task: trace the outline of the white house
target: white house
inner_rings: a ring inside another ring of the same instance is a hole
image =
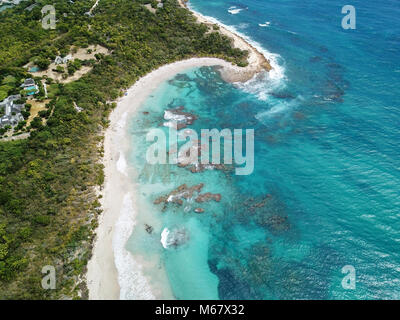
[[[39,89],[35,82],[32,78],[27,78],[21,86],[25,90],[27,95],[33,95],[39,92]]]
[[[23,116],[22,116],[21,112],[24,107],[24,104],[14,104],[15,101],[21,98],[21,95],[11,95],[5,99],[1,102],[0,103],[0,110],[4,109],[4,111],[5,115],[0,118],[0,127],[2,127],[8,125],[15,125],[19,123],[17,122],[24,120]]]
[[[55,59],[54,63],[57,65],[61,64],[65,64],[72,59],[72,55],[68,54],[70,55],[68,55],[63,58],[61,56],[57,56]]]

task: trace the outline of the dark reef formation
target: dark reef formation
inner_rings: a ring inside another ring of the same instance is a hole
[[[271,194],[267,194],[260,197],[246,199],[243,204],[244,208],[246,208],[245,212],[241,212],[238,217],[241,221],[250,219],[260,227],[264,227],[274,234],[278,234],[283,232],[289,230],[290,226],[283,204],[275,197]]]
[[[165,126],[169,126],[174,127],[178,130],[185,128],[189,125],[193,124],[194,121],[197,120],[197,116],[191,113],[187,112],[184,111],[184,106],[180,106],[175,108],[165,110],[164,115],[164,119],[168,121],[169,122],[164,123]]]
[[[222,199],[220,194],[214,194],[209,192],[201,194],[201,190],[202,190],[205,184],[201,183],[200,184],[189,187],[185,184],[181,185],[166,195],[161,196],[156,199],[153,203],[157,205],[159,204],[163,204],[162,211],[165,211],[169,203],[175,204],[179,206],[182,206],[184,202],[193,199],[198,203],[208,202],[212,200],[218,202]],[[196,208],[195,211],[197,213],[201,213],[205,211],[201,208]]]
[[[147,224],[144,225],[145,230],[148,234],[152,234],[153,230],[153,227]]]

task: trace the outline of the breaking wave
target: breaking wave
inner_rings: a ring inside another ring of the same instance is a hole
[[[147,280],[142,274],[141,267],[134,259],[133,255],[128,251],[125,248],[126,243],[130,236],[135,225],[133,204],[130,193],[124,195],[122,207],[119,218],[115,225],[113,240],[112,244],[115,258],[115,264],[118,271],[118,281],[120,288],[120,300],[144,300],[155,299]]]
[[[268,21],[264,22],[266,23],[259,23],[259,26],[262,27],[268,27],[271,23]]]
[[[122,152],[120,152],[119,155],[119,157],[116,163],[117,170],[122,174],[126,176],[127,176],[127,163],[124,156]]]
[[[270,93],[276,89],[285,87],[287,79],[285,75],[284,60],[279,54],[272,53],[267,50],[259,43],[255,41],[248,36],[238,31],[236,27],[223,24],[220,21],[213,17],[203,15],[192,8],[189,3],[189,9],[203,17],[209,21],[222,27],[236,34],[242,38],[261,53],[269,61],[272,68],[270,71],[258,74],[248,81],[244,83],[235,83],[236,86],[247,93],[254,94],[259,100],[266,101],[268,98]]]
[[[233,15],[237,14],[246,9],[248,8],[238,8],[235,6],[231,6],[230,8],[229,6],[228,12]]]
[[[289,112],[294,110],[300,105],[303,100],[304,99],[300,96],[295,99],[287,101],[287,100],[271,98],[270,105],[271,105],[270,109],[257,113],[255,116],[256,119],[263,123],[273,118]]]

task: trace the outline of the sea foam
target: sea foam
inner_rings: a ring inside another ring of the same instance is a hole
[[[168,247],[168,236],[170,232],[168,228],[164,228],[161,234],[161,239],[160,241],[162,245],[165,249]]]
[[[271,23],[268,21],[264,22],[266,23],[259,23],[259,26],[262,27],[268,27]]]
[[[240,11],[244,10],[243,9],[234,7],[235,8],[228,9],[228,11],[229,13],[234,15],[240,13]]]
[[[250,80],[244,83],[234,83],[238,88],[244,91],[255,95],[260,100],[264,101],[268,99],[269,93],[279,88],[285,88],[287,79],[285,75],[284,60],[279,54],[272,53],[267,50],[259,43],[255,41],[248,36],[238,31],[236,27],[227,25],[224,24],[214,17],[206,16],[198,12],[189,4],[189,9],[199,15],[202,16],[209,21],[222,27],[239,36],[252,46],[268,60],[272,68],[270,71],[261,74],[257,74]]]
[[[128,113],[126,112],[124,112],[118,120],[116,124],[115,125],[114,129],[117,130],[119,134],[123,134],[123,129],[125,128],[127,120]]]
[[[144,300],[155,299],[147,280],[142,274],[141,266],[135,260],[132,254],[124,248],[129,238],[136,223],[134,219],[134,212],[132,199],[129,193],[124,196],[120,215],[115,225],[113,239],[113,247],[115,259],[115,264],[118,271],[118,280],[120,288],[120,300]]]
[[[125,159],[124,154],[121,152],[120,151],[118,161],[116,163],[117,170],[122,174],[126,176],[127,176],[127,163]]]
[[[296,109],[304,100],[304,98],[300,95],[295,99],[288,101],[283,100],[279,99],[274,99],[274,101],[271,101],[272,106],[269,110],[263,111],[260,112],[255,115],[255,118],[261,122],[265,123],[266,122],[270,119],[274,117],[284,115]]]

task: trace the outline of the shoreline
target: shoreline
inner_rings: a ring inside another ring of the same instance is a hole
[[[244,67],[240,67],[227,62],[223,60],[224,62],[220,71],[222,78],[228,82],[245,82],[253,78],[257,74],[263,71],[270,71],[273,69],[269,60],[258,50],[241,36],[232,31],[217,21],[213,22],[209,20],[201,14],[191,9],[187,4],[190,1],[184,0],[177,0],[180,6],[190,11],[199,23],[203,23],[211,27],[216,24],[219,26],[219,32],[233,39],[233,47],[248,51],[248,66]]]
[[[110,126],[105,130],[104,139],[104,154],[103,161],[105,177],[104,187],[99,193],[103,196],[100,200],[103,209],[96,232],[96,238],[93,245],[92,256],[88,263],[86,277],[90,300],[142,299],[160,299],[166,297],[157,295],[158,290],[152,290],[147,280],[141,273],[141,265],[135,262],[132,254],[125,249],[125,243],[129,238],[135,225],[135,217],[138,212],[133,195],[135,194],[135,185],[129,178],[127,166],[124,156],[129,149],[129,138],[127,134],[127,119],[131,119],[150,94],[163,82],[188,69],[205,66],[220,66],[219,71],[223,79],[228,82],[246,82],[263,70],[268,71],[272,69],[266,57],[242,38],[222,26],[219,31],[234,39],[234,46],[249,51],[248,60],[250,64],[246,67],[239,67],[219,58],[191,58],[162,66],[139,79],[134,85],[127,90],[127,95],[117,100],[117,106],[110,115]],[[214,25],[201,15],[189,9],[182,1],[178,0],[179,4],[193,13],[199,21]],[[135,295],[128,291],[129,287],[138,288]],[[126,262],[128,266],[116,265],[116,260]],[[124,208],[128,201],[128,209]],[[124,283],[128,277],[128,283]]]
[[[121,287],[119,280],[119,271],[115,263],[115,251],[126,259],[131,255],[122,244],[117,248],[115,243],[116,235],[119,242],[127,235],[129,237],[132,231],[136,214],[135,200],[132,196],[135,192],[135,186],[129,179],[126,171],[126,162],[120,159],[129,149],[129,140],[127,134],[127,122],[138,110],[147,97],[163,82],[188,69],[205,66],[216,66],[226,62],[217,58],[191,58],[162,66],[141,78],[131,87],[127,90],[127,94],[118,101],[117,106],[110,115],[110,126],[105,130],[104,145],[104,155],[103,162],[105,174],[104,188],[99,193],[103,196],[100,200],[103,209],[96,232],[96,237],[86,276],[89,293],[89,299],[99,300],[114,299],[120,299]],[[129,218],[125,215],[123,203],[127,202],[125,196],[129,196],[133,208]],[[116,224],[124,213],[125,219],[129,219],[130,229],[123,229],[122,222],[120,229]],[[116,230],[125,232],[123,236],[114,230]],[[142,287],[142,291],[146,292],[146,298],[150,294]]]

